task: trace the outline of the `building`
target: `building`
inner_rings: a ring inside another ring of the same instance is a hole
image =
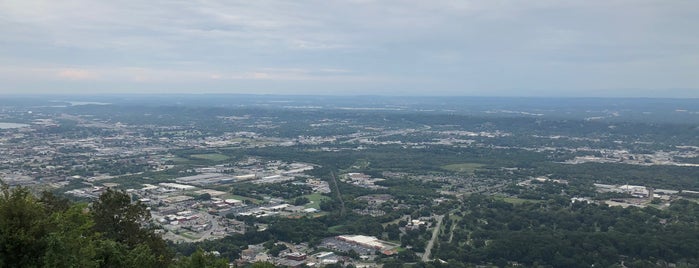
[[[180,184],[176,183],[159,183],[160,186],[166,189],[182,191],[191,190],[195,189],[196,187],[189,185]]]
[[[307,256],[306,254],[298,252],[293,252],[286,254],[284,257],[291,260],[300,261],[306,260]]]
[[[243,204],[243,201],[235,199],[226,199],[224,202],[229,205],[234,206],[238,206]]]
[[[360,246],[366,248],[378,250],[383,251],[395,248],[395,246],[372,236],[358,235],[342,235],[337,237],[337,239]]]

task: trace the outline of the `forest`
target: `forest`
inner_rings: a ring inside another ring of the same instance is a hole
[[[661,210],[652,207],[640,208],[623,208],[577,202],[571,204],[568,200],[537,202],[527,202],[517,205],[484,196],[473,195],[465,199],[460,207],[446,220],[435,255],[440,259],[445,260],[453,267],[475,264],[491,263],[501,267],[518,263],[530,267],[619,267],[619,257],[629,267],[655,267],[675,263],[683,267],[693,267],[699,260],[699,204],[681,199],[675,202],[667,209]]]
[[[211,255],[199,249],[192,252],[189,256],[176,255],[170,246],[157,234],[152,226],[144,225],[151,216],[146,207],[138,203],[133,203],[130,196],[121,191],[109,190],[102,194],[98,200],[90,205],[83,203],[74,203],[45,191],[38,198],[26,188],[20,187],[10,189],[3,185],[0,194],[0,267],[135,267],[228,267],[228,261]]]

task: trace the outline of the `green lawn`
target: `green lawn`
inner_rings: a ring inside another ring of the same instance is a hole
[[[541,200],[523,199],[513,197],[509,197],[495,196],[496,199],[499,199],[506,202],[517,205],[520,204],[527,202],[534,203],[541,202]]]
[[[200,159],[214,161],[222,161],[230,159],[228,158],[230,157],[220,154],[212,153],[210,154],[194,154],[190,155],[190,157]]]
[[[192,240],[195,240],[201,238],[196,233],[188,231],[186,231],[179,234],[179,235]]]
[[[316,194],[306,195],[302,196],[308,198],[311,202],[305,205],[306,208],[311,208],[320,209],[320,202],[323,200],[329,199],[329,198],[318,193],[314,193]]]
[[[171,157],[173,158],[168,158],[166,159],[171,160],[176,163],[179,164],[190,162],[191,160],[185,158],[177,157]]]
[[[228,194],[220,197],[220,198],[224,199],[228,199],[245,200],[250,200],[252,203],[257,204],[261,203],[262,201],[256,199],[238,195]]]
[[[337,226],[332,226],[328,228],[328,231],[332,233],[337,233],[340,228],[344,227],[344,225],[335,225]]]
[[[486,165],[478,163],[459,163],[457,164],[451,164],[442,166],[441,168],[447,170],[455,172],[472,174],[478,169]]]

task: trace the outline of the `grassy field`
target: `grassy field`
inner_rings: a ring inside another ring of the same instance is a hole
[[[484,164],[476,163],[460,163],[458,164],[451,164],[442,166],[441,168],[447,170],[455,172],[472,174],[478,169],[484,166]]]
[[[188,232],[183,232],[179,234],[181,236],[192,240],[196,240],[200,238],[196,233],[187,231]]]
[[[246,200],[250,200],[252,203],[257,204],[261,203],[263,201],[255,199],[243,196],[230,194],[227,194],[222,196],[219,198],[225,199],[229,199]]]
[[[213,153],[211,154],[194,154],[190,155],[190,157],[200,159],[214,161],[222,161],[230,159],[228,158],[230,157],[220,154]]]
[[[321,200],[328,199],[330,199],[329,198],[318,193],[314,193],[316,194],[306,195],[302,196],[307,198],[312,202],[305,205],[306,208],[311,208],[320,209],[320,204]]]
[[[541,202],[541,200],[522,199],[518,198],[511,197],[495,196],[496,199],[499,199],[506,202],[517,205],[520,204],[528,202],[533,203]]]
[[[179,165],[188,164],[194,161],[194,160],[186,158],[178,157],[170,157],[172,158],[167,158],[167,160],[171,160],[172,161],[176,164]]]
[[[328,229],[329,232],[334,233],[338,232],[340,228],[344,227],[344,225],[337,225],[335,226],[330,226]]]

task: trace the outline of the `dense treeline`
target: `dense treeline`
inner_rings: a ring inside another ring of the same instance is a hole
[[[643,166],[623,164],[603,163],[588,163],[572,165],[552,163],[542,163],[533,171],[540,174],[551,174],[552,177],[558,178],[575,180],[581,182],[613,184],[632,184],[650,186],[655,188],[659,188],[681,190],[699,190],[699,167],[690,167],[663,165]]]
[[[501,149],[473,147],[469,148],[457,148],[449,146],[432,146],[425,148],[408,148],[398,145],[383,145],[385,146],[369,147],[361,151],[318,152],[318,151],[308,152],[315,147],[307,146],[283,147],[272,147],[247,149],[246,154],[253,155],[286,161],[297,161],[313,163],[333,169],[349,169],[359,161],[369,163],[361,171],[367,173],[380,173],[386,171],[394,171],[418,174],[431,173],[446,173],[442,166],[449,164],[464,163],[464,162],[484,164],[495,167],[533,167],[538,163],[548,161],[545,154],[531,151],[516,149]]]
[[[28,189],[19,187],[11,189],[3,185],[0,195],[0,267],[228,267],[227,261],[218,259],[202,252],[177,259],[165,242],[148,224],[150,214],[142,204],[132,204],[130,196],[120,191],[108,190],[90,206],[82,203],[73,203],[44,191],[40,197],[35,197]]]
[[[313,191],[308,185],[300,185],[289,182],[285,183],[277,184],[262,184],[244,183],[236,184],[231,191],[234,194],[256,199],[263,199],[263,195],[269,195],[286,199],[292,199],[304,195],[311,194]]]
[[[643,208],[624,208],[582,203],[552,202],[528,203],[516,205],[487,197],[474,195],[465,200],[460,210],[451,218],[445,219],[445,229],[433,255],[454,265],[491,263],[501,266],[515,262],[527,266],[562,267],[608,267],[620,264],[623,260],[628,267],[652,267],[665,263],[675,263],[694,267],[699,261],[699,204],[684,200],[676,200],[667,210],[659,210],[651,207]]]
[[[477,177],[489,177],[510,180],[545,175],[558,179],[564,179],[577,183],[583,183],[589,185],[593,183],[647,185],[655,188],[699,190],[699,167],[693,167],[662,165],[644,166],[615,163],[600,163],[568,164],[554,163],[543,153],[517,149],[471,148],[458,148],[447,146],[433,146],[421,149],[408,149],[398,146],[382,146],[361,151],[325,152],[309,152],[305,146],[250,149],[246,151],[249,155],[255,155],[292,161],[301,161],[318,164],[328,168],[348,169],[360,161],[370,163],[360,171],[371,174],[386,171],[396,171],[417,174],[428,173],[432,174],[447,173],[442,167],[446,164],[467,163],[481,163],[486,165],[474,171]],[[320,175],[330,173],[326,170],[316,170],[313,174]],[[516,168],[518,170],[505,172],[501,167]]]

